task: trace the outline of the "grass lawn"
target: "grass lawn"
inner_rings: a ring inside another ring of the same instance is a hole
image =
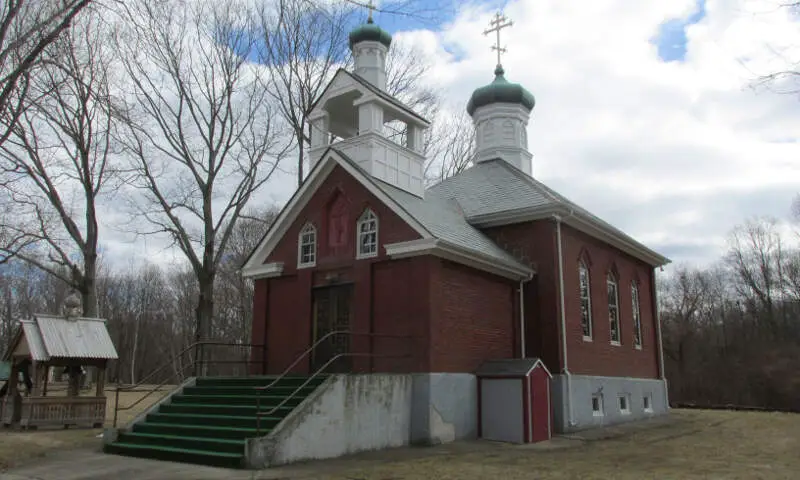
[[[609,438],[598,437],[587,433],[580,439],[557,438],[548,445],[520,446],[468,441],[473,446],[451,447],[443,446],[438,454],[422,454],[415,458],[371,460],[366,458],[348,466],[343,464],[328,475],[312,476],[321,479],[334,480],[467,479],[515,480],[520,479],[709,479],[800,479],[800,414],[688,410],[673,410],[671,421],[647,428],[622,428]]]
[[[4,429],[0,428],[0,470],[4,470],[10,466],[26,462],[43,455],[48,451],[63,449],[76,448],[100,444],[101,440],[97,437],[102,433],[102,429],[91,429],[72,427],[70,429],[52,428],[26,431],[22,430]],[[169,392],[173,387],[167,386],[152,394],[132,409],[119,412],[118,423],[124,425],[145,409]],[[111,426],[113,422],[115,399],[115,391],[113,387],[106,389],[107,406],[106,411],[106,426]],[[130,406],[148,392],[120,392],[120,407]],[[55,389],[50,393],[54,396],[64,395],[65,389]],[[94,389],[89,390],[81,395],[94,395]],[[145,390],[146,386],[138,388]]]

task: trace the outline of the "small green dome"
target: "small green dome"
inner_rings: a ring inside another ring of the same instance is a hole
[[[492,83],[479,88],[474,91],[467,105],[467,111],[470,116],[480,107],[495,103],[515,103],[520,104],[529,110],[532,110],[535,104],[534,96],[519,84],[508,82],[504,76],[504,71],[502,66],[498,66],[495,70],[495,78]]]
[[[389,48],[391,44],[392,38],[390,34],[372,22],[374,21],[370,18],[367,23],[357,27],[349,33],[349,45],[351,49],[356,44],[363,41],[377,41]]]

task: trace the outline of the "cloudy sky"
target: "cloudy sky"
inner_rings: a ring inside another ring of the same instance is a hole
[[[445,88],[450,102],[463,107],[473,89],[491,81],[495,58],[489,48],[493,39],[480,35],[498,5],[515,24],[503,32],[502,43],[509,49],[503,60],[507,79],[523,84],[538,99],[528,131],[535,177],[677,262],[704,263],[715,260],[724,250],[727,231],[750,215],[770,215],[789,221],[791,200],[800,190],[800,95],[779,95],[767,88],[754,88],[757,78],[791,62],[800,62],[800,13],[775,8],[779,0],[591,0],[520,0],[461,8],[453,19],[433,29],[422,27],[404,32],[401,20],[396,38],[419,43],[438,59],[433,78]],[[392,20],[376,19],[393,27]]]
[[[732,227],[753,215],[770,215],[783,220],[788,231],[792,198],[800,191],[800,95],[779,95],[766,88],[753,88],[758,77],[800,59],[800,13],[776,8],[780,0],[520,0],[501,2],[448,2],[439,12],[450,12],[433,20],[377,13],[376,22],[393,33],[396,41],[417,43],[435,62],[428,79],[446,92],[445,102],[452,108],[464,108],[472,90],[491,81],[495,62],[491,39],[481,34],[498,7],[515,22],[512,28],[503,31],[502,43],[509,49],[503,60],[507,79],[523,84],[537,98],[528,133],[535,177],[678,263],[703,264],[716,260],[725,250],[725,237]],[[293,192],[294,174],[289,166],[286,174],[274,179],[263,199],[282,205]],[[137,251],[148,256],[167,254],[160,242],[138,240]]]

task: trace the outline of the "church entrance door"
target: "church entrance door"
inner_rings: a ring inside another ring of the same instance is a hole
[[[352,315],[353,284],[314,288],[313,293],[314,307],[313,305],[312,345],[333,331],[349,331]],[[342,334],[335,334],[326,338],[313,350],[311,358],[311,373],[315,372],[324,366],[335,357],[340,356],[326,366],[323,373],[346,373],[351,371],[352,357],[342,355],[350,352],[350,335]]]

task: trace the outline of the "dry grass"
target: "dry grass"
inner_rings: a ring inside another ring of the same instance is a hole
[[[98,436],[102,433],[102,429],[73,428],[67,429],[56,428],[25,431],[9,429],[0,430],[0,470],[36,457],[42,456],[46,452],[58,449],[66,449],[97,445],[99,441]],[[118,425],[124,425],[148,407],[171,391],[174,387],[168,386],[160,389],[129,410],[119,411]],[[106,417],[106,426],[112,425],[115,405],[115,391],[112,387],[105,391],[107,400]],[[143,397],[147,392],[137,392],[120,392],[120,407],[127,407]],[[47,395],[57,396],[64,395],[65,389],[55,389]],[[94,389],[81,393],[85,396],[94,395]],[[146,386],[140,389],[147,390]]]
[[[506,480],[529,479],[689,479],[693,478],[736,479],[780,479],[798,478],[800,470],[800,415],[780,413],[674,410],[671,421],[649,428],[618,429],[616,437],[595,439],[588,432],[583,440],[558,438],[548,445],[518,446],[473,441],[470,447],[439,447],[436,454],[417,454],[415,458],[371,460],[367,458],[336,468],[327,475],[313,477],[330,480],[389,480],[434,478],[439,479],[492,479]]]

